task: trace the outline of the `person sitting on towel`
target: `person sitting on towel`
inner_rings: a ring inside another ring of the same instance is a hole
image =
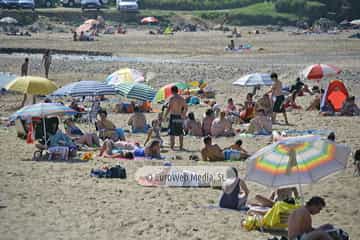
[[[119,128],[116,128],[116,127],[113,122],[107,119],[107,111],[102,109],[98,111],[98,115],[101,117],[96,122],[96,127],[99,132],[99,137],[102,139],[106,139],[108,138],[113,140],[114,141],[120,140],[125,141],[125,137],[123,129]]]
[[[259,205],[264,207],[268,207],[270,208],[274,205],[276,201],[282,201],[286,200],[287,201],[291,199],[294,200],[299,198],[299,194],[296,187],[288,187],[284,188],[279,188],[272,192],[269,198],[265,197],[261,195],[256,195],[255,197],[256,203],[253,205]]]
[[[219,205],[221,208],[225,208],[239,210],[245,206],[250,191],[249,190],[246,184],[243,180],[239,178],[236,168],[232,167],[233,168],[229,168],[226,172],[226,179],[223,184],[222,188],[223,192],[221,194],[220,198]]]
[[[149,126],[147,125],[146,118],[145,114],[141,112],[138,106],[135,106],[134,108],[134,112],[130,117],[128,120],[128,125],[131,126],[132,130],[132,133],[147,133]]]
[[[195,119],[195,116],[193,112],[191,112],[188,114],[188,118],[185,120],[184,125],[184,129],[185,133],[191,136],[202,137],[203,135],[201,123]]]
[[[288,219],[288,239],[291,240],[333,240],[326,231],[333,228],[332,226],[328,224],[320,226],[319,228],[314,228],[312,225],[312,219],[311,215],[315,215],[319,213],[326,206],[325,201],[322,197],[314,196],[306,203],[306,205],[299,208],[293,211],[290,215]]]
[[[272,130],[272,120],[265,116],[265,111],[262,109],[258,109],[256,113],[256,116],[250,122],[250,124],[246,133],[259,134],[271,134]]]
[[[211,129],[211,135],[215,137],[219,137],[223,136],[227,137],[231,137],[235,135],[234,130],[233,130],[231,121],[225,118],[226,114],[225,111],[221,111],[220,114],[219,118],[217,118],[212,122]]]
[[[347,99],[344,103],[341,110],[341,115],[344,116],[356,116],[360,115],[360,110],[358,106],[356,105],[355,101],[355,97],[353,96],[349,97]]]

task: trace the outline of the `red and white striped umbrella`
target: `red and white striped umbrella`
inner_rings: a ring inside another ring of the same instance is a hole
[[[154,23],[158,23],[159,21],[157,18],[153,17],[146,17],[142,19],[141,18],[141,23],[143,24]]]
[[[308,67],[303,70],[302,75],[306,78],[310,80],[320,80],[325,77],[328,77],[336,75],[340,73],[341,71],[342,70],[332,65],[326,64],[315,64]]]

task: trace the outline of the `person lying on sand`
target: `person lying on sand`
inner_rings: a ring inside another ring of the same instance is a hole
[[[244,159],[245,159],[250,156],[248,152],[242,147],[242,143],[243,143],[241,139],[238,139],[235,143],[231,145],[227,148],[224,149],[229,149],[239,151],[241,154],[241,158]]]
[[[201,150],[202,160],[205,161],[214,161],[235,160],[240,160],[242,155],[241,156],[241,152],[239,150],[231,149],[226,149],[222,150],[217,144],[212,144],[212,140],[211,136],[205,136],[203,140],[204,146]]]
[[[271,193],[270,197],[268,198],[261,195],[256,195],[255,198],[256,203],[253,203],[253,205],[259,205],[264,207],[268,207],[270,208],[274,205],[276,201],[282,201],[292,199],[294,200],[299,198],[299,195],[296,187],[289,187],[285,188],[281,188],[277,189]]]
[[[222,187],[223,192],[221,194],[220,198],[219,205],[221,208],[225,208],[239,210],[246,205],[247,199],[250,191],[249,190],[246,184],[243,180],[239,178],[236,168],[232,167],[232,168],[228,169],[232,171],[226,171],[226,179]]]
[[[291,240],[333,240],[325,230],[333,228],[332,226],[328,224],[320,226],[319,228],[314,228],[312,225],[312,220],[311,215],[315,215],[319,213],[326,206],[325,201],[323,198],[315,196],[310,199],[306,204],[306,205],[299,208],[293,211],[290,215],[288,219],[288,239]]]
[[[160,141],[156,139],[154,139],[150,142],[151,143],[144,148],[143,148],[138,144],[132,144],[121,142],[115,142],[109,139],[105,140],[102,148],[101,148],[99,156],[109,157],[114,158],[129,158],[131,159],[137,157],[141,157],[156,158],[160,159],[161,158],[160,153]]]
[[[217,118],[212,122],[211,129],[211,135],[215,137],[219,137],[223,136],[227,137],[231,137],[235,135],[234,131],[232,127],[232,123],[227,119],[225,117],[226,113],[223,111],[221,111],[220,114],[219,118]]]
[[[98,137],[96,134],[92,133],[83,133],[80,128],[76,126],[72,119],[68,119],[64,121],[64,125],[66,134],[70,137],[78,144],[82,144],[86,145],[90,147],[98,147],[100,146],[100,142]]]

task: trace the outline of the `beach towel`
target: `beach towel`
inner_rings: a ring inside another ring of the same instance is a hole
[[[314,135],[327,136],[332,132],[334,131],[330,130],[322,130],[314,129],[310,129],[308,130],[286,130],[282,132],[282,135]]]

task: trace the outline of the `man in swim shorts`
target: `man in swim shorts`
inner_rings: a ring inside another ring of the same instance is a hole
[[[179,140],[180,150],[184,149],[183,148],[183,137],[184,133],[183,126],[183,120],[186,116],[187,108],[188,108],[186,102],[184,98],[178,94],[178,90],[177,86],[173,85],[171,89],[172,94],[173,95],[168,98],[167,103],[168,101],[168,108],[166,109],[165,118],[165,120],[170,113],[169,121],[169,125],[170,145],[171,149],[174,149],[175,141],[175,136],[179,136]]]

